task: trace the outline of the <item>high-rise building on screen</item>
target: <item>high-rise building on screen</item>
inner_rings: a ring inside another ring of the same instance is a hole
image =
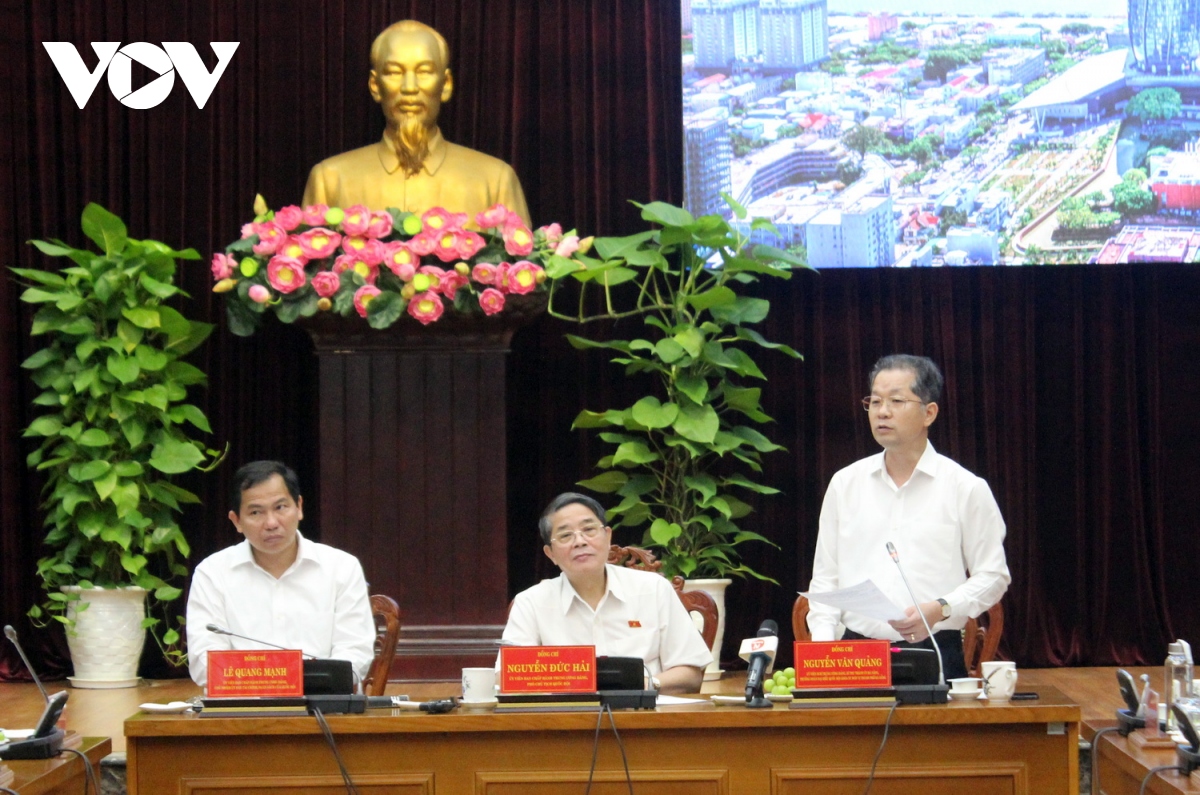
[[[1172,75],[1191,74],[1195,69],[1196,58],[1200,56],[1200,0],[1129,0],[1129,27],[1131,44],[1138,69],[1147,73],[1159,75]]]
[[[685,171],[685,207],[695,215],[712,214],[728,214],[729,210],[720,195],[721,191],[729,192],[731,188],[731,163],[732,148],[728,123],[722,118],[699,118],[685,123],[684,167]]]
[[[752,62],[767,70],[790,70],[810,66],[828,57],[828,0],[692,0],[691,8],[694,37],[695,67],[701,69],[727,69],[737,61]]]

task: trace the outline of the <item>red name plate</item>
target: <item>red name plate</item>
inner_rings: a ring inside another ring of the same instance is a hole
[[[500,648],[500,693],[575,693],[596,691],[595,646],[554,646],[520,647],[505,646]]]
[[[212,698],[235,697],[303,697],[303,669],[302,652],[298,650],[209,650],[207,654],[208,665],[207,680],[207,696]]]
[[[887,687],[891,685],[890,642],[885,640],[855,640],[851,641],[816,642],[794,642],[794,663],[797,689],[875,687]]]

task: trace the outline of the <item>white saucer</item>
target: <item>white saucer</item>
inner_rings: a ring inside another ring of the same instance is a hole
[[[193,707],[189,702],[178,701],[175,701],[165,704],[149,702],[140,704],[139,708],[146,712],[163,714],[172,713],[182,713],[187,711]]]
[[[494,697],[493,698],[476,701],[462,699],[458,700],[460,705],[467,708],[484,708],[496,706],[498,703],[498,699]]]
[[[981,697],[983,692],[981,688],[980,689],[966,693],[962,693],[951,690],[949,692],[950,697],[954,700],[962,701],[977,700]]]

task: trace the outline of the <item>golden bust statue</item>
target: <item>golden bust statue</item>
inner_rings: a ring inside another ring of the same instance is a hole
[[[500,159],[445,141],[436,123],[440,108],[452,95],[453,86],[447,41],[434,29],[414,20],[403,20],[388,27],[372,42],[368,86],[371,96],[381,106],[387,125],[380,142],[328,158],[312,168],[302,203],[344,207],[361,204],[375,210],[393,207],[419,214],[435,206],[467,214],[473,225],[475,215],[500,202],[532,225],[524,195],[514,170]]]

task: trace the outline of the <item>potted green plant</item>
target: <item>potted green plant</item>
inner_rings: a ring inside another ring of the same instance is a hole
[[[216,466],[223,454],[190,437],[188,427],[210,434],[210,425],[201,408],[187,402],[188,388],[206,384],[205,374],[182,358],[208,338],[213,325],[188,320],[165,302],[183,292],[173,284],[177,259],[200,259],[194,250],[177,251],[158,241],[131,239],[121,219],[96,204],[89,204],[82,213],[82,230],[100,252],[76,249],[58,240],[33,240],[32,244],[47,256],[68,258],[72,263],[58,272],[13,268],[27,286],[20,299],[37,307],[31,333],[48,343],[22,363],[40,391],[33,401],[39,413],[23,434],[38,441],[26,463],[44,474],[45,543],[51,551],[37,563],[47,598],[28,612],[35,622],[59,621],[67,627],[77,686],[109,687],[137,683],[137,661],[148,628],[170,662],[186,661],[179,630],[183,620],[169,605],[183,593],[175,583],[189,573],[183,562],[191,549],[175,517],[184,503],[199,502],[195,494],[170,481],[172,476]],[[102,643],[103,655],[87,650],[88,642]],[[112,618],[113,623],[97,628],[96,622]],[[124,668],[113,667],[116,658],[124,659]],[[116,603],[127,604],[131,617]]]
[[[737,547],[751,541],[773,544],[766,536],[738,525],[752,509],[737,493],[774,494],[778,490],[754,480],[764,453],[783,449],[755,427],[772,421],[762,410],[760,382],[766,379],[749,352],[763,348],[800,358],[789,346],[769,342],[751,327],[768,317],[769,300],[740,294],[739,287],[763,277],[790,279],[792,266],[807,267],[803,257],[770,246],[750,244],[748,234],[759,229],[777,231],[765,218],[746,221],[746,210],[729,196],[724,196],[738,221],[733,223],[716,214],[697,217],[663,201],[640,205],[643,219],[659,227],[626,237],[595,239],[597,256],[551,257],[546,270],[552,281],[549,314],[576,322],[641,316],[641,336],[603,341],[568,335],[576,348],[599,348],[616,352],[611,362],[624,366],[627,376],[648,375],[651,389],[628,407],[580,412],[573,427],[598,429],[601,440],[615,447],[597,463],[601,473],[578,484],[597,492],[615,494],[620,500],[610,511],[614,527],[646,525],[642,544],[659,551],[663,575],[716,580],[748,576],[775,582],[744,564]],[[589,313],[582,294],[575,315],[557,311],[554,299],[568,276],[581,284],[581,290],[598,289],[603,293],[603,310]]]

